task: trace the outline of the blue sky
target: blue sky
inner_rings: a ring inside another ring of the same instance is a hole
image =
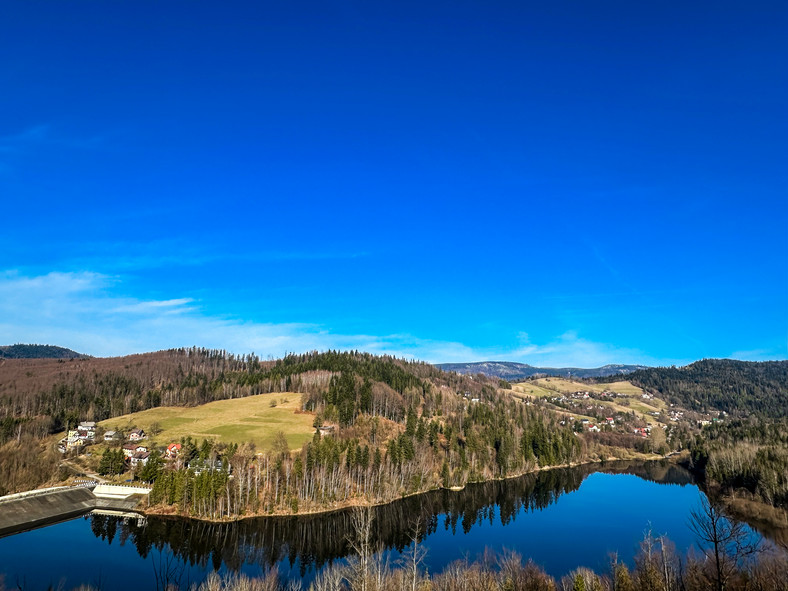
[[[783,2],[444,2],[110,2],[57,2],[6,2],[0,10],[0,216],[0,342],[55,343],[95,355],[117,355],[193,344],[276,357],[290,351],[347,347],[441,362],[498,359],[545,365],[593,366],[609,362],[671,364],[707,357],[788,358],[788,34],[788,6]]]

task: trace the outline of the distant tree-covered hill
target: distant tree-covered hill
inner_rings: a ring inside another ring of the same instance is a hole
[[[699,411],[716,410],[725,411],[732,414],[757,414],[765,416],[788,417],[788,361],[749,362],[726,359],[705,359],[683,367],[660,367],[641,370],[627,375],[630,381],[644,389],[659,393],[661,397],[685,407]]]
[[[80,359],[87,358],[88,356],[63,347],[49,345],[27,344],[16,344],[14,345],[0,346],[0,358],[15,359],[41,359],[45,358],[52,359]]]
[[[595,378],[625,375],[637,370],[647,369],[647,366],[613,364],[595,368],[542,368],[520,363],[510,362],[486,361],[484,362],[460,363],[447,363],[438,365],[443,371],[451,371],[463,374],[481,374],[510,381],[518,381],[537,376],[554,376],[578,378]]]

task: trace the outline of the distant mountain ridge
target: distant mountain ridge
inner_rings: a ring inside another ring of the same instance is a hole
[[[480,373],[487,376],[500,378],[509,381],[516,381],[535,376],[554,376],[580,378],[598,378],[619,375],[626,375],[635,371],[649,369],[649,366],[636,365],[610,364],[596,368],[545,368],[535,367],[527,364],[512,362],[487,361],[483,362],[459,363],[452,363],[436,364],[442,371],[451,371],[462,374],[476,374]]]
[[[0,346],[0,358],[11,359],[40,359],[44,358],[61,359],[82,359],[90,357],[63,347],[49,345],[27,344],[16,344],[14,345]]]

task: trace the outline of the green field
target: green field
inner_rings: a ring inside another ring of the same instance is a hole
[[[126,432],[135,427],[144,429],[149,435],[152,426],[157,422],[162,432],[145,440],[148,445],[166,445],[172,442],[177,442],[183,437],[190,436],[194,439],[212,439],[225,443],[254,442],[258,450],[269,450],[278,431],[285,433],[290,449],[300,449],[305,442],[311,439],[315,430],[313,426],[314,414],[300,411],[300,393],[274,393],[209,403],[198,407],[160,407],[103,421],[98,424],[106,430],[120,430]],[[276,401],[276,407],[271,406],[272,401]]]

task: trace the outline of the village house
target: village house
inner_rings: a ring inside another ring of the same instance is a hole
[[[168,445],[168,446],[165,452],[165,458],[170,459],[176,459],[180,454],[182,447],[181,443],[172,443]]]
[[[138,441],[146,438],[146,435],[143,429],[133,429],[129,434],[128,438],[132,441]]]
[[[136,466],[144,465],[147,463],[152,453],[148,451],[140,451],[131,456],[130,462],[132,469],[138,467]]]
[[[116,431],[110,430],[111,431],[106,431],[104,435],[104,441],[108,442],[111,441],[118,439],[118,434]]]
[[[91,421],[89,422],[83,422],[78,425],[77,429],[69,432],[69,437],[72,437],[72,433],[76,433],[76,437],[84,442],[85,441],[94,441],[95,435],[96,423]]]
[[[122,446],[124,457],[129,458],[133,457],[137,453],[142,453],[148,451],[145,446],[134,443],[127,443]]]
[[[600,428],[596,425],[592,424],[588,427],[588,431],[591,432],[600,432]]]
[[[613,426],[615,423],[614,418],[610,417],[606,417],[605,421],[608,425]]]

